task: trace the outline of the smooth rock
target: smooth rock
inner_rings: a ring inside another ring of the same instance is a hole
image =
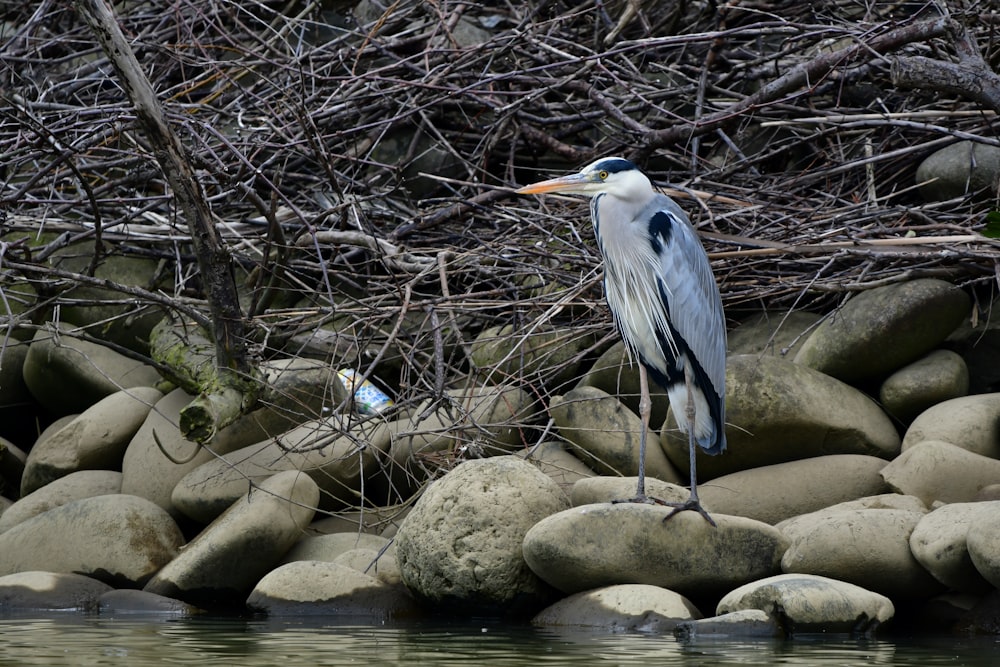
[[[909,547],[910,536],[923,514],[897,510],[854,510],[825,515],[824,521],[798,533],[781,560],[782,572],[819,575],[848,582],[894,599],[911,600],[943,592],[943,586],[932,577],[913,556]]]
[[[856,295],[820,324],[804,342],[794,361],[847,382],[857,382],[882,378],[925,355],[945,340],[969,313],[971,305],[969,297],[963,290],[942,280],[926,278],[871,289]]]
[[[727,360],[727,451],[716,457],[698,450],[697,467],[700,482],[745,469],[832,454],[856,454],[891,459],[899,452],[900,438],[894,425],[876,403],[860,391],[829,376],[799,364],[768,356],[739,355]],[[660,443],[671,462],[679,469],[687,470],[689,447],[687,437],[677,430],[671,414],[664,426]]]
[[[561,434],[571,445],[575,454],[590,468],[604,475],[636,475],[638,471],[641,426],[641,419],[614,397],[595,387],[581,386],[561,396],[553,396],[550,403],[550,414]],[[658,439],[655,432],[647,430],[646,475],[666,482],[681,483],[682,478],[657,445]]]
[[[586,329],[543,326],[535,326],[528,329],[507,325],[484,329],[470,345],[471,358],[476,367],[496,375],[490,380],[499,383],[509,382],[535,384],[543,380],[548,387],[556,388],[577,377],[583,351],[594,343],[594,334]]]
[[[989,590],[990,584],[980,575],[969,554],[967,540],[970,530],[1000,513],[1000,502],[954,503],[942,506],[927,514],[919,521],[910,538],[910,549],[917,561],[939,581],[953,590],[981,594]]]
[[[749,583],[726,594],[717,605],[717,615],[756,609],[773,616],[788,635],[813,632],[848,632],[858,634],[872,633],[879,625],[890,620],[896,612],[890,598],[844,581],[807,574],[782,574]]]
[[[441,402],[432,410],[430,401],[423,403],[409,415],[390,422],[388,426],[392,434],[390,456],[392,464],[393,482],[397,487],[415,491],[435,467],[432,462],[446,453],[450,457],[455,452],[469,452],[472,456],[483,457],[509,453],[524,446],[522,426],[531,422],[538,409],[536,401],[523,388],[508,386],[486,386],[446,392],[447,399]]]
[[[532,620],[532,624],[538,626],[571,626],[599,628],[616,632],[646,632],[660,634],[670,631],[679,621],[702,618],[700,612],[689,600],[675,592],[655,586],[643,584],[622,584],[576,593],[560,600],[538,613]]]
[[[892,493],[885,493],[836,504],[810,513],[797,516],[779,522],[775,526],[790,542],[796,540],[799,536],[812,530],[815,525],[826,522],[829,517],[846,511],[863,510],[877,510],[881,509],[900,510],[921,514],[927,514],[929,510],[925,504],[917,497]]]
[[[525,536],[523,547],[524,558],[535,573],[561,591],[571,593],[615,584],[640,583],[663,587],[688,596],[719,594],[750,581],[778,573],[781,556],[787,545],[785,538],[772,526],[748,519],[715,514],[716,528],[695,512],[682,512],[663,522],[672,509],[664,506],[633,503],[606,503],[578,507],[555,514],[537,523]]]
[[[640,381],[637,361],[631,361],[623,343],[618,341],[599,356],[578,383],[576,388],[591,387],[599,389],[609,396],[615,397],[633,413],[639,415]],[[651,404],[650,429],[657,430],[662,426],[669,408],[669,400],[666,392],[651,381],[649,385]]]
[[[342,564],[374,578],[386,584],[403,586],[402,577],[393,549],[380,554],[379,550],[358,548],[346,551],[335,558],[331,562]]]
[[[969,388],[969,373],[965,362],[960,355],[949,350],[937,350],[900,369],[888,377],[882,384],[879,391],[880,402],[887,413],[904,423],[908,424],[922,412],[941,402],[967,395]]]
[[[833,504],[886,492],[888,488],[879,473],[886,464],[886,460],[871,456],[846,454],[824,456],[749,469],[716,478],[699,486],[699,495],[704,505],[719,513],[746,517],[774,525],[784,519],[818,510]]]
[[[541,471],[554,480],[567,494],[578,480],[594,477],[596,473],[588,467],[574,455],[565,450],[564,443],[557,441],[544,441],[533,446],[529,449],[514,454],[534,464]]]
[[[636,497],[638,477],[612,477],[600,476],[580,480],[571,488],[570,499],[572,506],[576,507],[591,504],[630,500]],[[691,493],[688,488],[648,477],[645,481],[645,489],[647,497],[666,502],[685,502]],[[702,507],[710,513],[715,511],[711,504],[703,502]]]
[[[396,556],[405,585],[418,599],[449,613],[468,611],[504,612],[533,611],[550,600],[552,592],[525,564],[521,548],[525,533],[540,520],[566,507],[568,500],[557,484],[529,463],[511,455],[464,462],[428,487],[404,521],[396,537]]]
[[[980,490],[1000,480],[1000,461],[990,457],[980,455],[949,443],[931,440],[919,443],[909,448],[885,467],[881,473],[887,484],[899,493],[916,496],[929,506],[936,501],[949,503],[974,501]]]
[[[758,609],[748,609],[697,620],[679,622],[674,629],[674,636],[681,641],[692,641],[700,637],[715,638],[745,638],[784,637],[785,631],[772,616]]]
[[[56,610],[92,612],[97,611],[100,596],[114,590],[107,583],[79,574],[28,570],[16,573],[0,576],[0,613],[19,613]]]
[[[49,437],[37,443],[29,452],[21,485],[22,497],[65,475],[82,470],[120,470],[125,451],[130,441],[145,420],[153,405],[162,398],[162,393],[151,387],[135,387],[113,393],[97,402]]]
[[[103,617],[119,616],[126,615],[130,616],[139,615],[167,616],[171,617],[180,616],[191,616],[203,613],[201,609],[182,601],[139,590],[129,589],[120,589],[107,592],[99,597],[99,614]]]
[[[121,490],[122,476],[120,472],[105,470],[84,470],[61,477],[32,493],[23,497],[0,514],[0,534],[21,522],[72,501],[103,495],[119,494]]]
[[[930,440],[944,441],[983,456],[1000,459],[1000,392],[956,398],[942,402],[922,412],[911,424],[904,435],[901,448],[904,452],[917,444]]]
[[[144,587],[146,591],[198,604],[226,603],[246,596],[260,578],[280,561],[312,519],[319,496],[319,489],[311,478],[295,471],[279,472],[266,480],[252,493],[236,502],[186,546],[181,553],[162,568]]]
[[[147,498],[168,510],[174,517],[182,514],[173,504],[171,497],[175,486],[187,474],[201,465],[240,448],[266,439],[287,429],[291,416],[281,411],[276,412],[264,407],[245,415],[216,434],[207,448],[183,438],[178,428],[180,411],[190,403],[194,397],[177,388],[158,401],[128,445],[122,462],[123,492]]]
[[[402,587],[388,585],[342,564],[316,561],[296,561],[281,566],[271,571],[258,582],[246,601],[248,608],[274,615],[308,615],[369,617],[382,621],[420,616],[422,612]]]
[[[960,141],[937,150],[925,158],[917,167],[915,179],[920,188],[921,195],[928,201],[944,201],[963,196],[968,193],[976,193],[991,200],[997,191],[1000,174],[1000,147],[982,144],[970,141]]]
[[[1000,588],[1000,515],[993,513],[976,516],[969,528],[966,539],[967,549],[972,562],[983,578],[996,588]]]
[[[72,501],[19,523],[0,535],[0,575],[35,570],[84,574],[118,587],[134,587],[142,585],[177,553],[184,541],[180,530],[169,515],[155,504],[138,497],[120,494],[93,497]]]
[[[23,369],[23,379],[34,397],[50,414],[59,416],[81,412],[101,399],[122,389],[154,386],[162,379],[153,367],[124,356],[104,346],[79,339],[72,335],[73,327],[60,323],[58,330],[43,327],[37,331],[30,345]]]
[[[730,356],[747,354],[756,355],[767,355],[791,360],[810,331],[822,318],[817,314],[803,311],[779,312],[766,312],[752,316],[727,334],[727,351]]]
[[[370,534],[341,532],[307,537],[298,540],[282,559],[284,563],[300,560],[306,560],[332,562],[343,554],[358,549],[373,550],[377,552],[388,551],[396,552],[392,541],[382,536]]]
[[[249,491],[251,487],[282,471],[298,471],[312,478],[320,490],[320,510],[342,509],[346,505],[361,504],[362,474],[377,466],[376,457],[389,447],[389,432],[383,424],[367,422],[344,434],[339,417],[325,419],[310,421],[274,438],[242,448],[202,464],[178,481],[171,496],[172,505],[187,516],[201,522],[209,522]]]

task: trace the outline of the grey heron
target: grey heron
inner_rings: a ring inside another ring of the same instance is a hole
[[[639,358],[641,432],[637,490],[634,502],[650,502],[645,493],[645,467],[646,435],[651,407],[647,374],[666,391],[679,428],[688,435],[690,454],[690,497],[685,503],[662,503],[675,508],[666,518],[685,510],[698,511],[713,527],[715,523],[701,505],[697,494],[696,445],[712,456],[725,451],[725,387],[726,331],[721,298],[707,256],[686,214],[670,197],[656,191],[648,178],[629,160],[613,157],[598,159],[578,173],[529,185],[516,190],[521,194],[568,193],[589,196],[593,224],[605,265],[604,287],[607,302],[631,358]]]

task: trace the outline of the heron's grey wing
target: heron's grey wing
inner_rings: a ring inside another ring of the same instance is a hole
[[[671,324],[694,355],[719,395],[724,396],[726,353],[726,329],[720,294],[706,253],[686,214],[674,201],[665,195],[658,194],[648,210],[651,237],[659,242],[659,280],[668,300],[667,307]]]

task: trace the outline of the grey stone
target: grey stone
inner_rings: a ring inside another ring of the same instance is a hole
[[[728,333],[727,342],[728,355],[767,355],[792,360],[810,330],[822,319],[818,314],[801,311],[789,312],[765,312],[752,316]]]
[[[918,523],[910,537],[910,549],[916,559],[939,581],[953,590],[981,594],[989,590],[990,585],[979,573],[972,561],[967,545],[967,538],[971,528],[982,522],[987,522],[994,516],[1000,513],[1000,502],[954,503],[942,506],[924,516]]]
[[[101,399],[122,389],[153,386],[162,380],[154,368],[113,351],[104,346],[73,337],[71,325],[61,324],[58,329],[43,328],[38,330],[31,342],[23,368],[23,379],[32,394],[51,414],[59,416],[81,412]]]
[[[593,332],[576,328],[556,328],[548,326],[538,326],[525,330],[509,325],[484,329],[471,344],[471,358],[476,367],[487,370],[499,382],[537,383],[541,380],[546,380],[549,387],[559,387],[578,375],[582,351],[594,343]]]
[[[21,495],[27,495],[58,478],[82,470],[115,470],[120,468],[128,443],[145,420],[151,408],[163,396],[157,389],[149,387],[135,387],[116,392],[107,396],[88,408],[52,435],[37,443],[29,452],[21,485]]]
[[[873,632],[878,626],[892,619],[895,613],[894,605],[888,597],[849,583],[825,577],[806,574],[782,574],[749,583],[726,594],[717,605],[717,614],[726,614],[754,609],[762,611],[775,618],[787,634],[814,632],[848,632],[860,634]]]
[[[164,566],[144,587],[146,591],[198,604],[229,602],[238,597],[245,597],[262,576],[275,566],[296,541],[313,517],[319,497],[319,490],[312,478],[294,471],[284,471],[276,474],[262,483],[258,489],[235,503],[187,545],[179,555]]]
[[[298,560],[306,560],[332,562],[346,552],[357,549],[373,550],[378,552],[389,547],[391,540],[381,536],[372,534],[340,532],[330,534],[305,537],[297,541],[284,557],[283,562],[292,562]]]
[[[911,424],[904,435],[901,448],[903,452],[922,442],[930,440],[947,442],[977,454],[992,458],[1000,458],[1000,392],[956,398],[942,402],[922,412]]]
[[[333,510],[361,503],[362,475],[377,466],[376,457],[389,447],[389,432],[383,424],[366,422],[347,433],[342,432],[340,417],[310,421],[274,438],[239,449],[202,464],[178,481],[171,496],[173,506],[190,518],[207,523],[248,492],[253,484],[258,484],[278,472],[292,470],[311,477],[320,489],[320,510]]]
[[[54,508],[75,500],[104,495],[117,494],[121,492],[122,476],[120,472],[104,470],[84,470],[67,475],[52,482],[32,493],[23,497],[0,514],[0,534],[17,524]]]
[[[1000,515],[993,513],[976,516],[971,523],[966,539],[967,549],[972,562],[983,578],[996,588],[1000,588]]]
[[[567,494],[579,480],[594,477],[595,473],[575,456],[567,451],[562,442],[552,441],[544,441],[533,446],[529,449],[514,454],[534,464],[541,471],[554,480]]]
[[[829,517],[846,511],[890,509],[925,514],[929,512],[927,506],[917,497],[892,493],[886,493],[835,504],[816,511],[789,518],[778,523],[774,526],[791,541],[795,541],[800,535],[810,532],[815,525],[825,522]]]
[[[697,457],[699,482],[742,470],[829,454],[858,454],[890,459],[899,453],[900,439],[896,428],[876,403],[860,391],[829,376],[799,364],[768,356],[739,355],[730,357],[727,364],[727,451],[717,456],[710,456],[699,450]],[[689,454],[688,438],[677,430],[670,415],[664,427],[661,443],[671,462],[680,469],[687,470]]]
[[[138,497],[118,494],[99,496],[72,501],[19,523],[0,535],[0,575],[35,570],[84,574],[119,587],[141,586],[162,566],[175,556],[184,540],[180,530],[167,513],[149,501]]]
[[[582,479],[573,486],[570,493],[571,505],[577,506],[634,499],[636,495],[638,477],[610,477],[602,476]],[[647,497],[666,502],[685,502],[690,495],[689,488],[647,477],[645,481],[645,489]],[[702,502],[703,508],[710,512],[715,511],[710,503]]]
[[[139,590],[129,589],[110,590],[99,597],[99,612],[102,617],[147,615],[160,616],[191,616],[203,613],[201,609],[182,601]]]
[[[387,584],[403,586],[402,577],[395,555],[395,551],[391,549],[381,553],[375,549],[367,549],[359,548],[349,550],[339,555],[331,561],[347,566]]]
[[[616,398],[635,414],[639,413],[640,383],[637,361],[631,361],[623,343],[619,341],[610,347],[597,359],[578,383],[577,388],[592,387],[599,389],[608,395]],[[650,428],[656,430],[662,426],[669,408],[669,400],[666,392],[651,381],[649,387],[651,405]]]
[[[818,510],[833,504],[885,492],[889,489],[879,474],[887,462],[883,459],[871,456],[845,454],[824,456],[755,468],[725,475],[700,485],[699,494],[705,505],[722,514],[742,516],[774,525],[784,519]]]
[[[929,506],[936,501],[949,503],[974,501],[981,490],[1000,479],[1000,460],[974,453],[946,442],[928,440],[910,447],[885,467],[881,473],[888,485],[898,492],[918,497]]]
[[[700,637],[711,638],[745,638],[784,637],[786,631],[766,612],[756,609],[748,609],[697,620],[679,622],[674,629],[674,634],[680,641],[693,641]]]
[[[509,612],[532,611],[548,601],[552,592],[525,564],[521,547],[526,532],[541,519],[566,507],[569,503],[557,484],[530,464],[512,455],[464,462],[429,486],[404,521],[396,537],[396,556],[404,582],[417,599],[450,611]]]
[[[943,342],[969,313],[972,302],[963,290],[947,282],[928,278],[874,288],[856,295],[817,327],[804,343],[795,358],[795,362],[810,367],[846,382],[856,382],[882,378],[923,356]]]
[[[265,612],[272,616],[291,615],[311,615],[365,617],[382,621],[418,617],[423,612],[401,587],[389,585],[342,564],[316,561],[296,561],[276,568],[261,579],[247,598],[246,604],[250,609]]]
[[[574,594],[556,602],[540,612],[532,620],[532,624],[538,626],[569,626],[598,628],[618,632],[646,632],[660,634],[671,630],[680,621],[700,618],[701,614],[689,600],[675,592],[655,586],[644,584],[623,584],[599,588]]]
[[[715,595],[756,579],[778,573],[781,556],[787,545],[785,538],[771,526],[745,518],[714,514],[715,528],[695,512],[682,512],[665,521],[672,508],[655,505],[632,503],[607,503],[578,507],[555,514],[539,522],[528,531],[523,544],[524,559],[536,574],[563,592],[570,593],[616,584],[641,583],[664,587],[687,596]]]
[[[887,413],[904,423],[909,423],[925,410],[941,402],[967,395],[969,388],[969,372],[964,360],[957,353],[947,350],[935,350],[924,357],[900,369],[891,375],[882,383],[879,393],[880,402]]]
[[[550,413],[562,436],[571,444],[576,455],[590,468],[604,475],[635,475],[638,471],[641,419],[614,397],[595,387],[581,386],[561,396],[554,396],[550,403]],[[646,474],[662,481],[680,483],[682,478],[660,449],[656,433],[650,429],[647,433]]]
[[[782,570],[786,573],[812,574],[845,581],[895,599],[912,600],[942,592],[944,587],[931,576],[912,555],[909,546],[910,536],[923,514],[897,510],[855,510],[826,514],[823,520],[796,535],[781,561]]]
[[[100,596],[113,590],[111,586],[99,580],[79,574],[29,570],[0,576],[0,613],[19,613],[57,610],[91,612],[97,611]]]
[[[970,141],[960,141],[937,150],[923,160],[916,170],[915,182],[920,186],[921,195],[928,201],[943,201],[963,196],[968,193],[977,193],[990,199],[997,191],[1000,174],[1000,147],[986,145]]]

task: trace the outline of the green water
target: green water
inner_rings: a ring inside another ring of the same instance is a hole
[[[964,638],[922,638],[859,640],[843,637],[800,637],[793,640],[701,640],[684,644],[669,636],[552,631],[500,625],[493,622],[440,625],[421,624],[381,626],[340,624],[319,618],[283,621],[208,618],[177,620],[119,617],[110,619],[69,616],[0,619],[0,665],[161,665],[242,666],[444,665],[486,667],[500,666],[673,665],[793,665],[812,666],[889,665],[931,667],[939,665],[984,667],[1000,664],[1000,640],[992,637]]]

